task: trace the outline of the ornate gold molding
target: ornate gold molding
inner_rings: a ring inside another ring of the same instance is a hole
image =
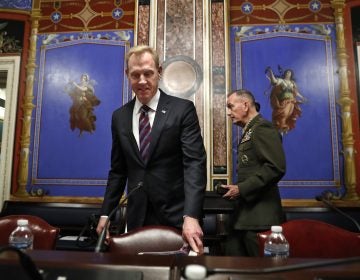
[[[345,200],[359,200],[359,197],[356,191],[356,177],[355,160],[354,156],[355,152],[354,145],[354,138],[352,124],[352,120],[351,105],[353,101],[350,97],[350,89],[349,91],[347,56],[345,47],[344,24],[344,14],[345,0],[331,0],[331,5],[334,10],[334,14],[336,26],[337,57],[339,68],[338,72],[340,83],[340,97],[337,103],[341,106],[342,129],[342,135],[344,163],[344,176],[346,192],[345,196],[342,198]]]
[[[20,138],[20,159],[18,181],[19,186],[15,196],[29,196],[26,190],[26,185],[28,180],[29,164],[30,141],[31,125],[31,118],[32,112],[35,106],[32,102],[34,97],[33,92],[34,77],[36,66],[36,48],[37,36],[39,24],[40,13],[40,9],[32,9],[31,20],[32,22],[29,49],[29,53],[28,62],[26,66],[26,85],[25,94],[22,106],[23,112],[23,123],[22,130]]]

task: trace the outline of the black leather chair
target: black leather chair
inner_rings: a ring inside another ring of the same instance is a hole
[[[146,226],[121,235],[111,236],[109,242],[109,252],[115,252],[123,254],[129,254],[134,255],[143,252],[155,252],[174,251],[179,250],[182,248],[184,241],[183,241],[181,232],[175,228],[164,226]]]

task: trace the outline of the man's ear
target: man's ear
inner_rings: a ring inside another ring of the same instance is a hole
[[[127,78],[128,76],[128,69],[126,69],[125,71]]]
[[[162,69],[163,71],[162,66],[159,66],[158,71],[159,75],[163,74],[162,73]]]
[[[249,110],[249,102],[245,101],[247,102],[242,103],[244,104],[244,109],[247,113]]]

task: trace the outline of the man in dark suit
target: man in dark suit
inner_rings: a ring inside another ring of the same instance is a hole
[[[237,90],[228,94],[227,106],[228,110],[228,116],[232,119],[233,123],[242,127],[242,137],[238,145],[237,168],[238,181],[236,185],[223,185],[222,187],[227,189],[227,193],[223,197],[234,201],[234,215],[230,218],[229,233],[226,244],[226,255],[259,256],[259,251],[256,233],[258,232],[270,229],[272,225],[280,225],[284,220],[280,196],[277,184],[285,173],[286,168],[285,155],[283,150],[281,136],[272,123],[264,119],[258,112],[260,105],[256,102],[252,93],[246,90]]]
[[[111,167],[108,178],[108,182],[101,213],[107,215],[116,207],[124,191],[126,184],[129,194],[141,181],[143,186],[131,194],[128,199],[127,212],[127,230],[131,230],[146,225],[167,225],[182,229],[183,238],[191,247],[193,251],[202,254],[203,250],[201,222],[203,203],[206,185],[206,156],[195,106],[191,101],[168,95],[157,87],[162,69],[159,63],[159,57],[155,50],[147,46],[136,46],[129,51],[126,57],[127,68],[126,73],[136,97],[131,101],[115,111],[112,118],[112,136]],[[103,215],[98,223],[97,232],[100,233],[106,223]],[[147,125],[144,125],[140,115],[145,111],[147,112]],[[143,126],[150,127],[150,131],[142,132]],[[150,144],[143,148],[141,143],[146,141]],[[147,140],[143,140],[144,133]],[[144,110],[143,105],[147,106]]]

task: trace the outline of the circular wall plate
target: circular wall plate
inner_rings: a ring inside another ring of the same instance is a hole
[[[196,61],[191,58],[187,56],[176,56],[171,58],[170,58],[163,63],[162,77],[159,85],[162,90],[171,95],[185,98],[189,97],[197,91],[202,82],[203,76],[202,71],[199,65]]]

